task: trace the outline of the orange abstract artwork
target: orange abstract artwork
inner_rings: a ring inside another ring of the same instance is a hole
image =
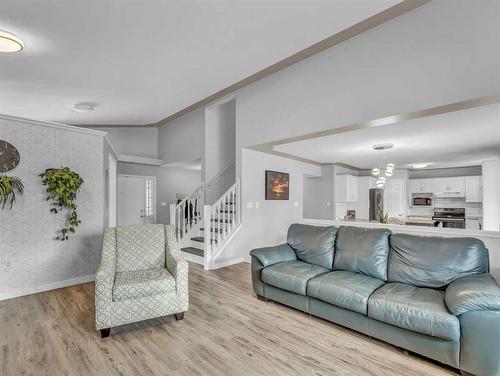
[[[266,189],[265,200],[289,200],[289,174],[287,173],[266,170]]]

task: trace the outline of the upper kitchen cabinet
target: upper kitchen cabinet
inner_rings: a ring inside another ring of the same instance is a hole
[[[435,179],[425,178],[421,179],[410,179],[410,193],[434,193],[435,191]]]
[[[336,181],[335,186],[336,190],[335,192],[336,202],[356,202],[358,199],[358,193],[357,195],[358,188],[358,184],[357,177],[352,175],[336,175],[335,179]]]
[[[482,176],[467,176],[465,179],[465,202],[482,202]]]
[[[465,195],[465,177],[450,177],[446,178],[438,178],[434,179],[435,181],[435,193],[443,196],[464,197]]]

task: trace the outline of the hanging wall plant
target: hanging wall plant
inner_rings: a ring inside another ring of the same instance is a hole
[[[77,206],[75,202],[78,191],[83,183],[83,179],[75,172],[67,167],[57,169],[53,168],[45,170],[45,172],[40,175],[43,185],[47,186],[47,192],[48,194],[47,201],[53,200],[51,212],[56,214],[65,209],[68,210],[65,227],[61,229],[57,239],[60,240],[67,240],[69,235],[75,233],[75,228],[82,222],[78,219],[77,210]]]
[[[16,177],[12,177],[3,175],[0,175],[0,204],[2,205],[2,209],[4,209],[7,202],[10,201],[10,208],[11,210],[16,200],[16,194],[22,195],[23,193],[24,187],[20,178]]]

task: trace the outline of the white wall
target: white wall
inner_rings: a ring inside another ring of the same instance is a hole
[[[111,140],[121,154],[152,158],[157,158],[158,154],[158,128],[148,127],[123,127],[115,128],[99,128],[99,130],[107,132]]]
[[[205,114],[203,109],[201,109],[190,113],[163,125],[158,128],[158,158],[163,160],[165,164],[184,161],[192,161],[203,157],[204,145],[204,132]]]
[[[251,150],[245,149],[242,152],[243,173],[241,182],[242,204],[242,227],[220,257],[214,261],[220,263],[229,260],[243,259],[249,260],[248,252],[254,248],[267,245],[281,243],[285,241],[288,227],[291,222],[303,218],[303,183],[304,175],[313,175],[317,176],[321,173],[320,167]],[[265,170],[271,170],[290,173],[289,200],[277,201],[265,200]],[[253,208],[246,208],[249,202],[253,204]],[[254,207],[257,201],[260,208]]]
[[[205,199],[206,203],[211,204],[217,200],[235,181],[236,168],[235,163],[236,146],[235,145],[235,100],[230,101],[217,105],[212,106],[206,109],[205,114],[204,139],[205,139],[202,176],[207,185],[205,188]]]
[[[318,177],[304,176],[303,218],[307,218],[328,219],[333,220],[335,203],[334,196],[334,165],[321,167],[321,176]]]
[[[500,160],[484,161],[482,165],[483,183],[483,230],[500,231]]]
[[[28,122],[18,119],[0,117],[0,138],[13,144],[20,151],[21,161],[17,167],[5,174],[22,178],[25,188],[23,196],[19,197],[12,210],[6,209],[0,211],[0,299],[41,291],[76,283],[92,280],[100,257],[104,212],[104,180],[103,157],[104,153],[103,134],[99,132],[66,126],[54,126],[39,122]],[[79,217],[82,222],[74,236],[64,242],[55,240],[58,230],[64,225],[65,217],[62,213],[56,215],[49,212],[50,204],[46,200],[46,193],[38,175],[48,168],[67,166],[81,175],[84,181],[77,199]]]

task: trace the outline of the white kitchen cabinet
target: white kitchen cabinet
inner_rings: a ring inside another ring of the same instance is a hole
[[[481,228],[479,219],[466,219],[465,222],[465,228],[469,230],[480,230]]]
[[[427,178],[423,178],[421,179],[410,179],[410,193],[434,193],[435,189],[434,184],[434,180],[436,179]]]
[[[465,197],[465,177],[448,177],[446,178],[439,178],[433,179],[435,182],[435,189],[434,193],[442,196],[457,197]]]
[[[358,186],[357,177],[352,175],[336,175],[335,179],[336,181],[335,188],[336,186],[335,198],[336,196],[336,202],[356,202],[358,198]]]
[[[466,176],[465,179],[465,202],[482,202],[482,176]]]

